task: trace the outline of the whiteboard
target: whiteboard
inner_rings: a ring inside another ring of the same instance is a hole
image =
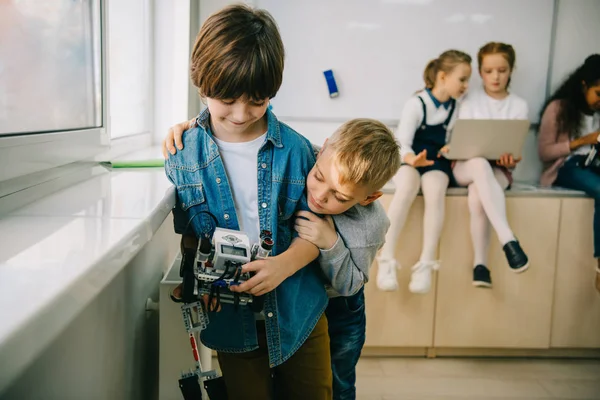
[[[549,63],[554,4],[553,0],[288,0],[255,0],[255,5],[272,13],[280,28],[286,51],[286,62],[282,87],[272,102],[276,114],[283,119],[341,121],[357,117],[370,117],[393,123],[399,119],[404,102],[416,91],[424,86],[422,76],[425,65],[443,51],[453,48],[467,52],[473,57],[473,71],[471,87],[481,84],[476,65],[476,54],[479,48],[488,41],[500,41],[512,44],[517,52],[517,64],[511,84],[511,89],[529,103],[531,121],[537,121],[537,113],[545,98]],[[340,94],[337,98],[330,99],[323,71],[333,69]]]

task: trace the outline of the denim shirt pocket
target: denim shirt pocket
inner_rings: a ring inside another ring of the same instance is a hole
[[[208,213],[210,213],[206,201],[202,183],[198,183],[194,184],[183,184],[177,186],[177,194],[180,207],[187,215],[188,219],[187,223],[193,225],[197,236],[204,234],[210,234],[215,227],[212,218]]]
[[[281,222],[286,221],[293,217],[293,215],[296,210],[298,203],[300,199],[304,194],[305,184],[300,184],[289,183],[283,186],[278,199],[278,221]]]

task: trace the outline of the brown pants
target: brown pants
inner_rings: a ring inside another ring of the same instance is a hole
[[[290,359],[273,369],[269,368],[268,353],[264,320],[257,323],[259,349],[245,353],[226,353],[218,352],[218,360],[227,389],[229,400],[273,400],[277,399],[294,400],[332,400],[332,377],[327,320],[324,313],[305,342]]]

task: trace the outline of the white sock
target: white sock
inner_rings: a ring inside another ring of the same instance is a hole
[[[449,183],[449,179],[447,175],[440,171],[435,170],[425,173],[421,178],[421,186],[424,198],[423,242],[420,260],[426,262],[435,261],[441,233],[443,227],[445,212],[445,197],[447,188]]]
[[[472,184],[477,188],[478,196],[482,206],[502,245],[514,239],[514,235],[507,221],[504,191],[497,179],[492,167],[488,161],[482,158],[474,158],[469,160],[457,162],[453,170],[454,176],[459,185],[464,186],[469,186]]]
[[[391,224],[386,235],[385,243],[381,251],[381,258],[386,259],[391,259],[395,258],[395,250],[398,238],[404,226],[410,209],[418,193],[420,186],[420,175],[413,167],[406,165],[402,165],[393,179],[395,186],[395,190],[393,198],[389,206],[387,214]]]

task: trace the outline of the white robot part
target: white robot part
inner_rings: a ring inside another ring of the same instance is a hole
[[[213,265],[214,271],[218,273],[225,271],[227,261],[241,265],[251,262],[251,247],[248,235],[244,232],[231,230],[222,228],[217,228],[213,235],[213,240],[214,254]]]

